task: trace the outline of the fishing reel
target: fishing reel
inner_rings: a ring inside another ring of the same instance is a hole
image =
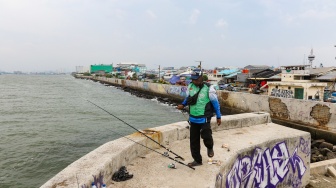
[[[189,113],[190,110],[189,106],[185,106],[182,110],[181,108],[181,112],[184,113]]]

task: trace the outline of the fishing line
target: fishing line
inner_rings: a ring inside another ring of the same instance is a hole
[[[89,100],[86,99],[87,101],[104,111],[110,115],[114,117],[127,125],[143,135],[149,139],[157,144],[161,147],[165,149],[169,152],[175,155],[176,157],[174,158],[179,158],[184,161],[184,158],[180,156],[174,152],[172,151],[168,148],[164,146],[150,137],[133,126],[129,124],[123,120],[114,115],[101,107],[94,103]]]
[[[186,116],[184,112],[182,112],[183,115],[188,123],[190,124],[189,121],[188,117]]]
[[[189,123],[189,118],[185,115],[185,111],[186,113],[187,111],[184,107],[181,111],[181,112],[190,126],[191,126],[190,121]],[[189,126],[186,127],[189,129]]]
[[[171,157],[167,154],[163,153],[161,153],[138,142],[134,140],[120,134],[112,130],[109,130],[116,134],[131,141],[144,147],[161,155],[170,159],[174,161],[190,168],[194,170],[195,170],[195,168],[184,163]]]

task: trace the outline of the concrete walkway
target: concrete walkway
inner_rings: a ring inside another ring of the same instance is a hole
[[[313,162],[310,166],[311,175],[310,178],[310,182],[307,187],[308,188],[334,188],[336,184],[336,180],[335,173],[331,173],[328,169],[330,167],[334,167],[332,168],[336,169],[336,159],[332,159],[330,160],[322,161],[314,163]]]
[[[168,168],[168,164],[175,162],[171,160],[125,138],[121,138],[105,144],[74,162],[43,185],[42,188],[75,187],[80,187],[85,184],[89,185],[93,181],[93,177],[103,172],[104,182],[109,187],[199,187],[265,187],[269,186],[284,187],[303,187],[309,183],[310,169],[310,133],[281,126],[270,122],[269,113],[248,113],[235,115],[222,116],[222,126],[216,126],[214,118],[211,125],[213,130],[215,156],[212,160],[221,160],[221,165],[207,163],[206,147],[202,144],[203,165],[193,170],[186,166],[176,163],[177,169]],[[189,136],[188,123],[184,121],[158,127],[145,131],[147,135],[169,148],[186,159],[185,164],[192,161],[189,148]],[[166,151],[159,148],[157,144],[140,134],[136,133],[127,137],[161,153]],[[129,173],[135,174],[132,179],[122,182],[115,182],[111,180],[112,175],[122,166],[126,166]]]
[[[111,188],[114,187],[181,187],[198,187],[202,188],[209,187],[221,187],[225,187],[225,181],[216,181],[219,172],[227,172],[232,166],[232,160],[243,153],[250,150],[254,150],[257,146],[261,147],[275,140],[281,141],[288,138],[299,137],[304,136],[309,137],[309,134],[304,132],[288,128],[272,123],[265,124],[261,124],[250,127],[246,127],[215,132],[213,134],[215,145],[214,147],[215,155],[212,160],[218,160],[222,161],[222,165],[210,164],[207,163],[208,158],[206,153],[206,149],[202,142],[203,165],[196,167],[196,171],[180,164],[175,163],[177,169],[169,169],[167,165],[175,161],[173,161],[154,152],[152,152],[142,157],[137,158],[128,165],[127,168],[130,173],[134,174],[133,178],[124,182],[109,182]],[[192,160],[189,149],[189,139],[178,141],[171,143],[170,147],[173,151],[186,158],[186,163],[191,162]],[[308,176],[300,182],[308,183]],[[309,174],[309,167],[306,163],[307,168],[305,173]],[[159,152],[164,152],[165,150],[160,149]],[[223,145],[228,147],[222,147]],[[221,178],[226,179],[226,177]]]

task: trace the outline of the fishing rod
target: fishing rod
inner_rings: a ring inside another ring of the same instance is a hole
[[[162,153],[161,153],[138,142],[134,140],[120,134],[112,130],[110,130],[114,133],[133,142],[142,146],[161,155],[170,159],[178,163],[188,167],[194,170],[195,170],[195,168],[184,163],[171,157],[167,154],[164,154],[168,152]]]
[[[164,146],[150,137],[133,126],[129,124],[123,120],[114,115],[101,107],[94,103],[86,99],[87,101],[104,111],[110,115],[114,117],[127,125],[143,135],[152,141],[156,143],[161,147],[165,149],[169,152],[175,155],[176,157],[174,158],[179,158],[184,161],[184,158],[180,156],[174,152],[172,151],[168,148]]]

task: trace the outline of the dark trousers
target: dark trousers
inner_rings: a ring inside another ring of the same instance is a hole
[[[213,149],[213,144],[214,146],[212,135],[212,131],[210,125],[210,121],[202,124],[190,123],[190,147],[192,156],[195,161],[199,163],[202,163],[202,157],[200,153],[201,146],[200,141],[200,137],[202,138],[205,146],[209,149]]]

